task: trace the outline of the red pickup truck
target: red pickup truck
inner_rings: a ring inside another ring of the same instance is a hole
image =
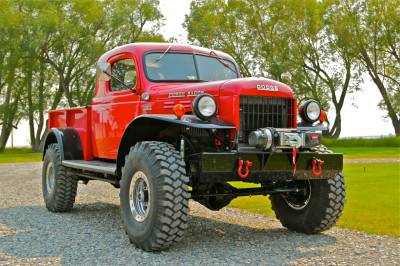
[[[302,233],[317,233],[332,227],[341,215],[345,199],[344,178],[342,174],[343,159],[341,154],[332,153],[321,144],[322,131],[326,129],[327,123],[326,115],[315,100],[305,101],[298,107],[293,91],[287,86],[279,82],[264,78],[243,78],[235,60],[225,53],[188,45],[151,43],[134,43],[118,47],[102,55],[97,62],[95,91],[91,106],[49,111],[49,131],[45,142],[43,156],[42,188],[46,207],[53,212],[69,211],[73,207],[79,180],[86,184],[91,180],[105,181],[120,189],[120,209],[125,230],[131,242],[142,249],[151,251],[164,249],[181,239],[187,226],[190,198],[213,210],[218,210],[229,204],[235,197],[253,195],[269,195],[277,217],[286,228]],[[259,185],[245,188],[244,183],[254,183]]]

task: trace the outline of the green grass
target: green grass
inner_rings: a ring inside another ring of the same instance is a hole
[[[332,150],[332,151],[344,154],[344,158],[347,159],[373,158],[400,158],[400,147],[343,147],[336,146],[328,148]]]
[[[381,234],[393,236],[400,236],[400,164],[394,163],[370,163],[364,164],[349,164],[344,167],[347,197],[347,201],[345,207],[344,212],[337,225],[346,228],[353,230],[376,234]],[[252,197],[243,197],[233,200],[229,206],[239,208],[266,215],[273,216],[269,200],[263,196],[256,196]],[[239,183],[242,187],[244,185]]]
[[[2,153],[0,153],[0,163],[6,163],[27,162],[33,162],[40,161],[42,158],[42,153],[38,152],[32,152],[31,149],[27,148],[16,148],[14,149],[7,149]]]
[[[322,143],[335,152],[343,153],[345,159],[373,158],[400,158],[400,137],[386,137],[384,138],[371,139],[355,138],[334,139],[324,138]]]
[[[383,138],[368,139],[366,138],[347,138],[337,139],[323,138],[322,143],[327,146],[331,148],[336,147],[395,147],[400,148],[400,137],[385,137]]]
[[[400,148],[396,147],[340,147],[337,146],[333,147],[328,147],[335,152],[343,153],[345,159],[373,158],[400,158]],[[0,163],[28,162],[41,161],[41,153],[34,153],[28,148],[17,148],[15,149],[6,149],[4,153],[0,153]]]
[[[324,138],[322,143],[330,149],[336,152],[343,153],[345,159],[372,158],[400,158],[400,137],[384,137],[386,138],[370,139],[356,138],[334,139]],[[28,148],[16,148],[14,149],[6,149],[4,153],[0,153],[0,163],[28,162],[41,161],[41,153],[34,153]]]

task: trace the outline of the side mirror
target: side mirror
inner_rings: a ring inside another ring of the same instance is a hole
[[[97,80],[104,81],[109,81],[111,78],[111,65],[107,62],[98,62],[96,68],[96,74]]]

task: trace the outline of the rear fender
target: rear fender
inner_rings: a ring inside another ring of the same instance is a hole
[[[79,134],[76,129],[72,128],[65,128],[63,129],[53,128],[49,130],[45,139],[45,143],[43,149],[43,160],[48,146],[53,143],[58,143],[60,147],[61,155],[61,160],[83,160],[83,151],[81,142]]]
[[[121,173],[121,169],[125,162],[125,157],[129,152],[131,147],[133,147],[137,142],[144,141],[162,141],[166,139],[171,140],[171,137],[176,139],[178,138],[182,127],[205,129],[234,129],[234,125],[229,125],[217,120],[213,120],[209,122],[201,120],[195,116],[191,115],[186,115],[181,119],[177,119],[176,116],[170,115],[143,115],[133,119],[126,129],[120,143],[117,160],[117,172],[119,176]]]

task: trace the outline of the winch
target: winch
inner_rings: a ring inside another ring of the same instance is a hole
[[[291,148],[295,146],[298,148],[306,148],[313,147],[319,145],[322,135],[322,131],[313,131],[305,129],[292,129],[270,128],[260,128],[260,129],[250,132],[248,139],[248,144],[262,150],[269,150],[273,148]]]

